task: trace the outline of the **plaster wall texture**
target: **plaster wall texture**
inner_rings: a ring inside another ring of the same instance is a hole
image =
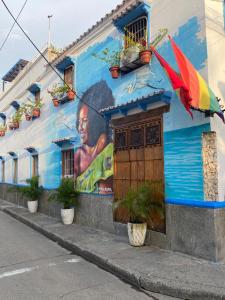
[[[211,88],[218,97],[221,98],[220,104],[225,107],[225,55],[224,57],[225,49],[224,12],[224,5],[223,1],[219,1],[205,0],[206,28],[207,45],[208,59],[208,72],[209,84]],[[218,188],[219,192],[217,201],[225,201],[225,134],[224,125],[219,118],[215,116],[214,118],[211,118],[211,125],[212,131],[217,131],[217,146],[218,168]]]
[[[225,233],[224,229],[225,223],[225,209],[211,209],[174,205],[167,205],[166,217],[167,227],[167,235],[170,242],[171,250],[177,251],[210,260],[217,261],[221,260],[225,258]]]

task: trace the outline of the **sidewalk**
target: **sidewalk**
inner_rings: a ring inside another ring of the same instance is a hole
[[[225,299],[225,262],[217,263],[209,262],[201,259],[197,259],[186,255],[153,247],[146,247],[136,248],[132,247],[128,244],[128,240],[124,237],[112,234],[99,230],[82,226],[75,224],[67,226],[63,225],[57,220],[39,213],[32,215],[25,208],[19,207],[0,199],[0,210],[10,215],[55,241],[67,249],[80,256],[134,285],[150,291],[184,299],[195,299],[202,300]]]

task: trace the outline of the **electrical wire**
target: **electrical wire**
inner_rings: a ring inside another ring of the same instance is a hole
[[[26,37],[34,47],[47,63],[49,66],[57,75],[69,89],[69,90],[73,91],[79,100],[86,105],[91,109],[93,110],[105,120],[104,116],[95,108],[81,99],[73,89],[66,83],[64,79],[61,75],[52,65],[39,49],[29,36],[24,30],[12,13],[6,4],[4,0],[1,0],[6,9],[20,29]]]
[[[2,44],[0,48],[0,52],[2,50],[10,35],[16,23],[15,20],[14,22],[5,38],[5,39]],[[16,18],[17,21],[20,16],[28,0],[26,0],[23,5]]]

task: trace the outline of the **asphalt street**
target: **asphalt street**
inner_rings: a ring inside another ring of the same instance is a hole
[[[169,297],[153,294],[149,295],[130,286],[111,274],[105,271],[77,256],[72,254],[55,243],[25,225],[5,214],[0,211],[0,300],[34,300],[63,299],[67,300],[76,299],[105,299],[133,299],[146,300],[144,299],[164,300],[175,299]]]

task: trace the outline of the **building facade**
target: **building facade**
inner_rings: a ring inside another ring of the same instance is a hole
[[[59,54],[50,49],[43,50],[43,54],[50,62],[57,72],[53,71],[41,55],[31,62],[21,61],[4,76],[4,81],[8,81],[0,98],[1,125],[7,125],[8,129],[0,139],[0,151],[1,159],[0,174],[2,198],[22,203],[22,199],[15,199],[6,189],[11,184],[25,184],[25,179],[39,174],[41,184],[46,191],[57,188],[63,176],[74,177],[77,187],[81,192],[80,207],[77,211],[76,222],[122,234],[127,218],[124,214],[112,215],[112,204],[115,199],[123,197],[130,187],[137,188],[143,181],[160,180],[164,183],[166,210],[164,219],[155,219],[149,230],[148,242],[162,247],[216,260],[224,258],[225,254],[224,224],[225,176],[225,140],[224,125],[218,117],[209,113],[193,111],[193,121],[189,116],[173,90],[162,68],[153,55],[149,64],[140,63],[138,50],[134,51],[134,44],[140,39],[148,44],[159,37],[160,41],[156,50],[177,70],[176,63],[167,37],[161,38],[163,33],[168,32],[204,78],[217,96],[222,99],[225,95],[224,74],[225,58],[221,55],[225,50],[223,2],[208,0],[191,1],[179,0],[157,0],[149,1],[127,0],[107,15]],[[9,130],[10,118],[26,103],[38,103],[41,98],[42,105],[40,117],[33,117],[28,122],[23,115],[18,129]],[[63,84],[61,77],[77,94],[72,102],[66,95],[61,95],[59,103],[54,106],[50,92],[56,84]],[[112,78],[105,58],[107,53],[116,53],[124,49],[120,65],[121,74],[118,79]],[[49,204],[44,196],[39,207],[41,211],[54,215],[58,215],[58,208]]]

